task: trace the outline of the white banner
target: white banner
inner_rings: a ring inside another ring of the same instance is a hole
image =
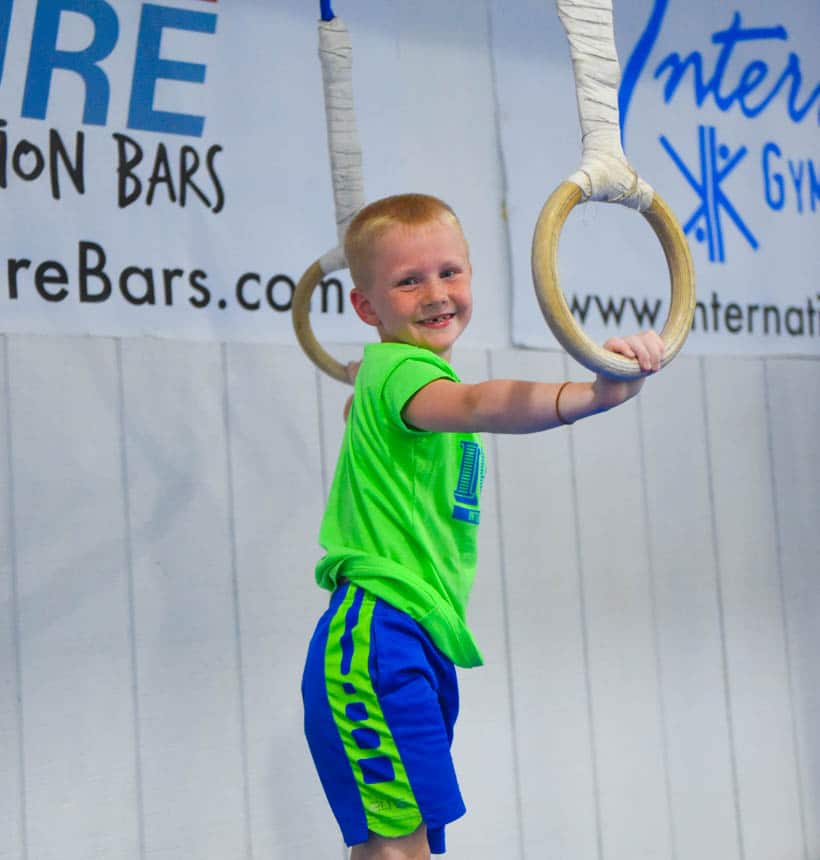
[[[0,331],[294,342],[289,311],[294,284],[312,262],[337,244],[316,33],[319,2],[299,0],[0,0],[0,223],[4,242],[0,262]],[[699,301],[688,351],[817,353],[820,340],[819,251],[816,239],[820,191],[817,146],[819,100],[816,44],[820,11],[815,3],[774,8],[762,1],[615,0],[616,37],[625,74],[622,89],[626,154],[685,224],[695,260]],[[515,344],[555,346],[535,302],[529,265],[530,243],[539,209],[553,188],[579,165],[580,143],[569,52],[552,0],[486,0],[491,9],[469,0],[377,4],[336,0],[334,10],[348,23],[354,48],[354,90],[363,155],[366,200],[408,189],[439,194],[460,212],[471,246],[477,307],[465,341],[472,345],[504,345],[508,336],[508,265],[496,120],[501,131],[513,284],[512,331]],[[562,287],[593,338],[663,323],[668,286],[661,250],[641,216],[619,207],[588,203],[570,217],[560,247]],[[371,337],[349,308],[347,271],[330,275],[314,300],[314,327],[322,341],[360,341]]]
[[[281,4],[211,0],[0,0],[0,181],[4,283],[0,283],[0,330],[7,331],[293,341],[289,311],[294,282],[315,258],[336,243],[316,35],[319,4]],[[315,304],[330,317],[346,311],[346,289],[338,278],[329,278]]]
[[[337,244],[318,44],[319,0],[0,0],[0,217],[4,259],[0,261],[0,331],[54,334],[135,335],[295,343],[289,312],[294,285],[310,264]],[[497,190],[499,163],[494,129],[486,14],[476,15],[473,1],[376,4],[337,0],[333,8],[350,29],[357,120],[363,151],[366,200],[407,190],[439,194],[459,211],[473,245],[478,300],[466,344],[507,344],[504,236]],[[350,285],[347,270],[328,276],[314,299],[314,329],[322,342],[362,342],[375,334],[354,316],[347,297]]]
[[[615,31],[623,74],[620,95],[624,147],[631,164],[673,208],[688,237],[696,268],[698,303],[687,352],[820,353],[820,162],[818,146],[820,91],[816,42],[820,27],[820,7],[815,3],[772,4],[758,0],[738,0],[732,4],[710,0],[614,0]],[[532,226],[549,194],[580,162],[580,138],[569,50],[552,1],[520,0],[517,16],[510,16],[508,0],[494,0],[494,42],[508,193],[514,275],[513,342],[528,346],[555,345],[534,299],[529,261]],[[664,324],[668,305],[668,276],[660,247],[642,216],[620,206],[591,203],[572,212],[559,247],[560,284],[576,316],[593,339]]]

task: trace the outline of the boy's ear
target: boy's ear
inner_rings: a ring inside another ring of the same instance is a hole
[[[365,293],[354,287],[350,293],[350,301],[360,319],[368,325],[375,326],[379,326],[379,320],[371,302]]]

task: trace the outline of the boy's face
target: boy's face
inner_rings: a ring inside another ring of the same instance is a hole
[[[466,243],[461,232],[455,225],[443,220],[415,227],[396,225],[390,228],[375,241],[368,261],[367,283],[351,292],[351,300],[360,318],[365,322],[376,327],[383,342],[400,342],[426,348],[449,361],[453,344],[469,322],[472,310],[471,279],[472,272]]]

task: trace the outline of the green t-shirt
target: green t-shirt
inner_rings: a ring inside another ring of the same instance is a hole
[[[319,537],[326,554],[316,567],[317,583],[331,591],[342,576],[409,614],[425,628],[439,649],[460,667],[480,666],[483,660],[465,620],[466,608],[476,569],[476,531],[480,516],[479,499],[485,471],[485,455],[479,435],[420,431],[405,424],[401,412],[414,393],[438,378],[460,381],[450,365],[428,350],[397,342],[367,345],[355,383],[354,396]]]

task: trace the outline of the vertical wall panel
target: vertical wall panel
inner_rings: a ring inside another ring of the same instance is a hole
[[[253,858],[283,860],[335,857],[339,851],[339,836],[314,769],[304,737],[300,682],[307,644],[318,617],[327,605],[327,595],[315,586],[313,571],[319,552],[316,538],[324,502],[318,415],[317,380],[315,369],[297,348],[232,345],[227,348],[229,418],[244,696],[246,718]]]
[[[540,434],[496,436],[496,463],[491,463],[491,479],[498,482],[500,531],[507,594],[511,670],[514,694],[516,743],[523,823],[524,858],[564,857],[579,860],[595,860],[598,850],[598,824],[587,683],[585,642],[577,547],[576,513],[568,429],[556,429]],[[566,377],[565,363],[559,355],[534,352],[508,351],[492,353],[493,377],[557,382]]]
[[[728,718],[724,655],[709,483],[709,466],[699,360],[681,356],[658,376],[648,380],[640,396],[649,527],[672,814],[676,857],[709,860],[740,860],[739,826],[734,788],[731,734]]]
[[[22,727],[20,718],[17,628],[16,575],[13,545],[12,486],[13,448],[10,433],[8,406],[8,382],[6,360],[7,336],[0,336],[0,437],[3,441],[0,457],[0,835],[0,860],[23,860],[23,791],[21,749],[21,735]]]
[[[485,435],[484,441],[489,464],[481,499],[481,522],[478,534],[479,563],[473,591],[468,609],[468,621],[484,656],[485,666],[459,672],[461,711],[456,727],[453,756],[468,811],[466,817],[451,826],[448,853],[456,860],[491,860],[498,857],[521,858],[520,824],[517,797],[505,612],[498,524],[498,487],[492,461],[496,454],[493,438]],[[487,353],[459,349],[454,355],[453,366],[464,382],[478,382],[489,378]]]
[[[704,360],[709,440],[725,630],[732,720],[736,747],[739,799],[746,860],[803,860],[804,852],[800,814],[782,603],[778,567],[762,361],[722,358]]]
[[[629,860],[636,857],[669,857],[672,851],[659,695],[656,647],[641,470],[637,408],[634,401],[605,414],[579,422],[571,429],[579,508],[580,554],[589,649],[590,686],[601,817],[602,854],[611,860]],[[587,371],[578,371],[574,378],[589,378]]]
[[[232,562],[221,350],[219,344],[186,344],[152,340],[129,340],[122,343],[129,512],[132,543],[142,772],[144,789],[146,852],[153,856],[199,860],[214,857],[246,858],[248,851],[248,825],[245,801],[237,644]]]
[[[775,502],[779,534],[780,564],[787,625],[794,712],[808,858],[820,857],[820,586],[817,579],[820,566],[820,450],[820,361],[768,360],[767,371],[770,435],[773,452]]]
[[[319,404],[319,424],[321,436],[323,481],[326,496],[330,489],[345,427],[343,412],[346,401],[353,391],[351,386],[338,382],[327,375],[314,369],[318,382]],[[361,360],[362,356],[362,347],[354,345],[331,345],[327,347],[335,358],[342,363]],[[318,535],[318,524],[314,534]]]
[[[118,395],[115,344],[105,339],[10,338],[9,343],[10,412],[14,457],[14,516],[18,582],[28,857],[43,860],[71,856],[88,858],[137,857],[138,845],[133,706]]]

